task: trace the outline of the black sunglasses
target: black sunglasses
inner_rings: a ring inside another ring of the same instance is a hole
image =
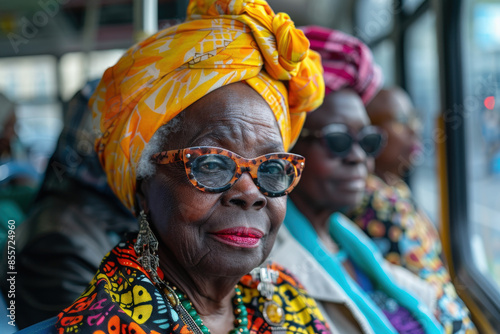
[[[365,126],[355,137],[350,134],[347,126],[343,124],[331,124],[326,126],[322,130],[313,131],[304,128],[301,133],[301,138],[311,138],[320,139],[323,145],[328,148],[333,155],[339,157],[344,157],[348,155],[351,150],[354,143],[358,143],[368,157],[374,157],[378,155],[385,144],[385,133],[379,128],[375,126]]]

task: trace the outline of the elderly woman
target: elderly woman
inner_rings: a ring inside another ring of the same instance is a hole
[[[369,175],[366,181],[364,197],[361,203],[347,215],[376,243],[385,258],[392,263],[404,267],[431,284],[436,292],[436,315],[448,333],[463,333],[474,328],[466,308],[456,293],[447,270],[441,259],[442,255],[440,238],[433,224],[424,212],[418,207],[408,186],[403,179],[411,165],[412,156],[419,154],[418,129],[418,122],[412,114],[413,108],[408,94],[399,88],[382,89],[367,107],[367,113],[372,123],[383,129],[386,134],[387,144],[375,159],[375,175]]]
[[[96,148],[110,185],[124,205],[139,216],[140,233],[120,243],[106,256],[86,292],[59,315],[56,326],[58,333],[329,333],[313,300],[307,296],[295,279],[277,265],[270,264],[259,267],[267,258],[285,214],[286,196],[297,183],[304,165],[303,157],[285,152],[299,134],[306,112],[322,104],[324,87],[319,56],[308,49],[309,43],[284,13],[275,15],[265,1],[192,1],[188,4],[188,21],[160,32],[128,50],[116,65],[106,71],[91,101],[99,133]]]
[[[326,96],[323,105],[307,118],[301,135],[292,152],[304,155],[308,162],[300,183],[290,196],[284,225],[278,236],[272,258],[290,269],[304,285],[312,297],[316,299],[328,318],[333,331],[344,333],[440,333],[444,330],[433,315],[443,311],[436,308],[436,294],[432,286],[406,269],[392,265],[385,261],[374,243],[353,223],[339,213],[351,210],[363,201],[366,178],[373,169],[373,158],[383,146],[384,137],[380,130],[371,125],[364,106],[376,93],[381,81],[380,71],[373,63],[369,49],[358,40],[342,33],[318,27],[307,27],[303,30],[310,40],[312,49],[319,51],[325,71]],[[454,327],[456,323],[445,323],[446,328],[462,328],[462,333],[473,327],[462,304],[455,303],[459,312],[459,327]]]
[[[375,159],[375,174],[379,177],[386,183],[392,186],[398,184],[407,177],[414,167],[414,163],[422,153],[422,145],[420,141],[420,122],[416,114],[415,109],[407,92],[397,86],[385,89],[382,89],[367,106],[366,110],[372,124],[377,126],[384,130],[387,136],[386,145]]]

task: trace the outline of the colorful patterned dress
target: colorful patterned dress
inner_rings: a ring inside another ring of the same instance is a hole
[[[418,210],[408,186],[402,181],[390,186],[380,179],[372,175],[367,180],[366,194],[363,203],[350,217],[375,243],[389,262],[402,266],[433,285],[437,292],[437,304],[436,317],[443,325],[447,333],[461,334],[477,332],[470,318],[469,311],[458,296],[452,283],[448,272],[441,259],[441,244],[438,233],[425,214]]]
[[[55,330],[60,334],[66,333],[119,334],[154,334],[159,333],[186,334],[191,332],[167,300],[153,284],[144,270],[137,261],[137,256],[133,248],[135,240],[130,238],[113,249],[103,260],[97,273],[87,289],[72,305],[59,314]],[[287,333],[331,333],[314,300],[307,296],[302,286],[286,270],[272,263],[271,268],[280,271],[273,298],[284,310],[285,320],[283,327],[287,328]],[[271,328],[264,319],[262,311],[265,300],[257,289],[258,282],[253,281],[251,275],[245,275],[238,284],[248,313],[248,328],[252,334],[271,334]],[[164,276],[159,269],[159,277]]]

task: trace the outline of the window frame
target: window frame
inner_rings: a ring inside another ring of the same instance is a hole
[[[464,69],[462,40],[464,36],[464,2],[460,0],[443,0],[440,4],[438,15],[438,35],[440,62],[441,106],[443,120],[450,119],[460,120],[456,122],[443,122],[446,135],[444,158],[445,162],[440,177],[445,179],[445,200],[442,205],[446,212],[443,221],[443,233],[449,232],[449,245],[443,245],[449,248],[451,270],[455,275],[455,285],[461,287],[466,295],[464,301],[470,298],[468,305],[475,318],[476,324],[485,326],[482,331],[490,331],[485,321],[495,328],[500,328],[500,291],[494,286],[490,280],[481,273],[474,263],[470,240],[471,221],[469,211],[468,182],[465,117],[464,101]],[[474,312],[476,307],[480,313]]]
[[[463,0],[424,1],[410,15],[402,9],[403,0],[394,0],[395,16],[393,31],[368,43],[369,48],[373,48],[388,39],[392,40],[395,46],[395,83],[407,90],[407,75],[405,67],[405,38],[409,27],[429,10],[435,9],[436,17],[439,65],[440,103],[441,107],[439,125],[445,133],[447,139],[437,149],[438,154],[437,161],[439,171],[437,176],[440,183],[441,232],[444,254],[447,259],[450,273],[457,291],[471,312],[473,320],[480,332],[494,333],[493,328],[500,328],[500,292],[490,279],[482,274],[475,265],[470,240],[471,221],[469,211],[468,184],[465,117],[464,103],[464,71],[462,39],[465,35],[463,30],[465,17]],[[456,118],[459,122],[444,121]]]

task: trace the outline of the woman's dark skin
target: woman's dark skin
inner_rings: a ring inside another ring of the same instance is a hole
[[[419,132],[415,122],[406,124],[399,122],[400,118],[405,119],[414,117],[414,108],[408,94],[401,89],[395,88],[381,90],[374,98],[367,107],[367,112],[373,124],[377,125],[385,131],[387,135],[387,142],[385,147],[376,159],[376,174],[388,184],[392,184],[395,179],[398,180],[405,177],[410,170],[414,167],[412,164],[421,151],[421,146]]]
[[[235,327],[232,300],[235,286],[242,276],[261,264],[268,256],[286,212],[286,197],[268,198],[259,191],[249,174],[245,173],[229,190],[218,194],[203,192],[194,187],[188,180],[182,163],[164,165],[158,165],[154,176],[141,182],[138,187],[141,207],[148,215],[151,226],[159,240],[160,266],[168,281],[185,292],[205,324],[214,333],[226,333]],[[202,98],[183,111],[181,132],[168,135],[162,150],[178,149],[196,146],[216,146],[232,151],[246,158],[253,158],[264,154],[284,151],[279,129],[271,109],[262,97],[245,83],[236,83],[218,89]],[[221,243],[211,233],[233,227],[249,227],[261,230],[265,234],[255,248],[240,248]]]
[[[330,236],[328,222],[331,215],[338,211],[347,211],[354,208],[362,202],[366,182],[366,178],[373,165],[373,158],[368,158],[360,146],[356,142],[346,157],[335,157],[318,139],[300,138],[292,152],[303,155],[308,163],[302,174],[301,181],[290,195],[293,202],[299,210],[309,221],[313,226],[324,244],[332,251],[336,251],[337,247]],[[370,123],[361,99],[355,91],[348,89],[343,89],[326,96],[323,105],[307,117],[304,127],[313,131],[320,130],[330,124],[336,123],[345,124],[348,128],[350,133],[355,135]]]

